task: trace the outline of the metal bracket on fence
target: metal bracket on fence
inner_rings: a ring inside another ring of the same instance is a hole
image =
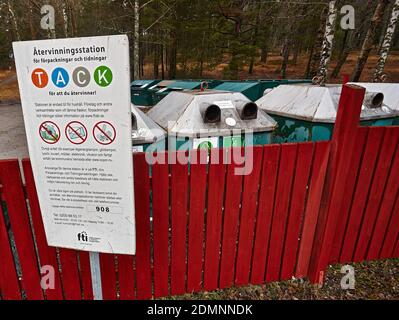
[[[90,261],[90,265],[92,282],[93,294],[94,300],[103,300],[102,291],[101,275],[101,271],[99,259],[99,253],[97,252],[91,252],[89,253]]]

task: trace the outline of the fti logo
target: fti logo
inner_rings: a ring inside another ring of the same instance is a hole
[[[77,238],[78,236],[78,241],[84,242],[88,242],[88,237],[86,232],[84,231],[79,233],[78,232]]]
[[[58,88],[64,88],[72,82],[77,86],[82,88],[88,86],[93,78],[96,84],[101,87],[108,87],[112,83],[113,79],[113,75],[112,71],[109,67],[105,66],[100,66],[95,69],[92,76],[89,70],[81,66],[76,68],[70,73],[65,69],[61,67],[55,68],[51,73],[51,80],[54,85]],[[49,76],[45,69],[38,68],[32,71],[31,77],[32,81],[35,87],[40,88],[44,88],[48,85],[49,81]]]

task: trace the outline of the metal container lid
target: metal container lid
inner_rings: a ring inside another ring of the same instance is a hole
[[[336,118],[338,106],[342,88],[342,85],[330,85],[322,86],[306,84],[298,84],[294,85],[281,85],[268,92],[261,98],[257,102],[259,108],[271,114],[313,122],[334,123]],[[399,116],[399,108],[398,111],[386,104],[387,100],[387,94],[384,94],[384,99],[380,106],[371,106],[364,100],[361,115],[361,120],[374,120]]]
[[[131,103],[132,119],[132,139],[133,145],[148,143],[152,143],[164,139],[166,136],[166,132],[157,124],[150,118],[135,106]]]
[[[190,91],[172,92],[151,109],[147,114],[151,118],[170,134],[186,137],[215,136],[222,136],[229,135],[233,132],[249,130],[256,132],[266,132],[273,131],[277,124],[270,116],[253,105],[249,105],[253,110],[252,116],[243,116],[242,110],[244,105],[253,103],[241,93],[218,91],[211,90],[202,92]],[[210,108],[216,105],[215,110],[219,110],[219,114],[215,118],[210,121],[206,121],[204,109]]]

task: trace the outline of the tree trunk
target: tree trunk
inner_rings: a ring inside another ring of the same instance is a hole
[[[161,47],[161,71],[162,81],[165,77],[165,71],[164,54],[164,45],[162,42]]]
[[[287,36],[284,42],[284,44],[282,52],[283,59],[281,69],[281,78],[284,79],[286,78],[286,70],[289,58],[290,48],[290,41],[288,37],[289,36]]]
[[[29,30],[30,30],[31,40],[35,40],[37,37],[36,29],[35,28],[33,22],[33,13],[32,4],[30,0],[27,0],[28,12]]]
[[[10,0],[7,1],[8,9],[8,10],[12,23],[15,35],[15,39],[18,41],[22,40],[21,39],[19,29],[19,27],[15,13],[15,12]]]
[[[79,1],[77,6],[74,0],[69,0],[70,12],[71,30],[70,28],[71,34],[71,36],[75,36],[78,34],[77,17],[77,12],[79,12]],[[76,8],[78,5],[78,9]]]
[[[373,78],[373,82],[379,82],[383,80],[383,72],[390,48],[398,19],[399,13],[399,0],[396,0],[394,4],[389,22],[383,41],[380,51],[380,55]]]
[[[267,47],[265,44],[264,48],[261,49],[261,53],[260,62],[265,63],[267,62],[268,52]]]
[[[169,77],[170,79],[174,79],[176,78],[177,64],[177,43],[176,36],[175,32],[172,32],[171,35],[172,38],[171,43],[169,58]]]
[[[322,11],[320,17],[319,27],[318,29],[316,38],[311,50],[311,53],[309,61],[309,66],[306,73],[305,78],[311,79],[317,75],[321,54],[323,42],[323,38],[325,31],[325,26],[327,14],[328,11],[326,6]]]
[[[61,9],[62,13],[63,21],[64,32],[65,38],[68,38],[68,3],[67,1],[63,1],[61,4],[62,8]]]
[[[350,40],[348,45],[348,38],[352,38],[348,35],[351,34],[352,36],[351,30],[345,30],[344,37],[342,43],[341,49],[338,57],[338,61],[332,73],[331,77],[335,79],[336,78],[337,78],[343,65],[344,65],[351,50],[352,45],[351,47],[352,40]]]
[[[335,31],[335,24],[337,15],[336,4],[336,0],[334,0],[329,2],[328,17],[326,22],[326,26],[324,36],[319,69],[318,74],[318,82],[320,85],[324,85],[326,81],[328,71],[328,67],[331,57],[332,50]]]
[[[373,46],[375,39],[376,31],[380,24],[383,18],[384,12],[390,0],[379,0],[372,19],[368,30],[362,46],[360,54],[358,58],[352,78],[352,81],[357,82],[360,78],[363,70]]]
[[[139,0],[135,0],[134,3],[134,44],[133,53],[134,57],[133,66],[133,71],[134,69],[133,76],[134,80],[136,80],[140,79],[140,66],[139,37],[139,26],[140,28],[139,21]]]

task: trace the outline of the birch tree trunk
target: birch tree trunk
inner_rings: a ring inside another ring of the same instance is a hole
[[[326,81],[328,71],[328,67],[331,57],[334,38],[335,30],[335,26],[337,14],[336,4],[336,0],[329,1],[329,6],[324,37],[318,74],[318,82],[320,85],[324,85]]]
[[[133,64],[134,72],[133,74],[134,80],[138,80],[140,77],[140,63],[139,42],[139,0],[135,0],[134,3],[134,50],[133,48],[134,54],[134,60]]]
[[[67,39],[68,37],[68,5],[67,1],[63,1],[61,4],[62,8],[61,7],[63,19],[64,34]]]
[[[386,8],[389,3],[389,0],[379,0],[373,16],[368,30],[362,46],[360,54],[358,58],[352,78],[352,81],[356,82],[359,81],[361,75],[368,58],[373,46],[375,39],[376,31],[380,25]]]
[[[399,13],[399,0],[396,0],[394,4],[389,22],[383,41],[380,51],[380,55],[373,78],[373,82],[382,82],[384,77],[383,72],[390,48],[398,19]]]
[[[314,43],[312,47],[310,57],[308,62],[308,66],[305,73],[305,78],[311,79],[317,75],[319,63],[320,63],[321,52],[322,50],[323,39],[325,28],[325,24],[327,13],[327,8],[326,9],[325,7],[321,13],[320,18],[319,27],[317,31],[317,35]]]
[[[16,18],[14,9],[10,1],[10,0],[7,1],[7,2],[9,14],[13,25],[14,33],[15,31],[15,36],[17,41],[20,41],[21,39],[19,31],[19,26]]]

